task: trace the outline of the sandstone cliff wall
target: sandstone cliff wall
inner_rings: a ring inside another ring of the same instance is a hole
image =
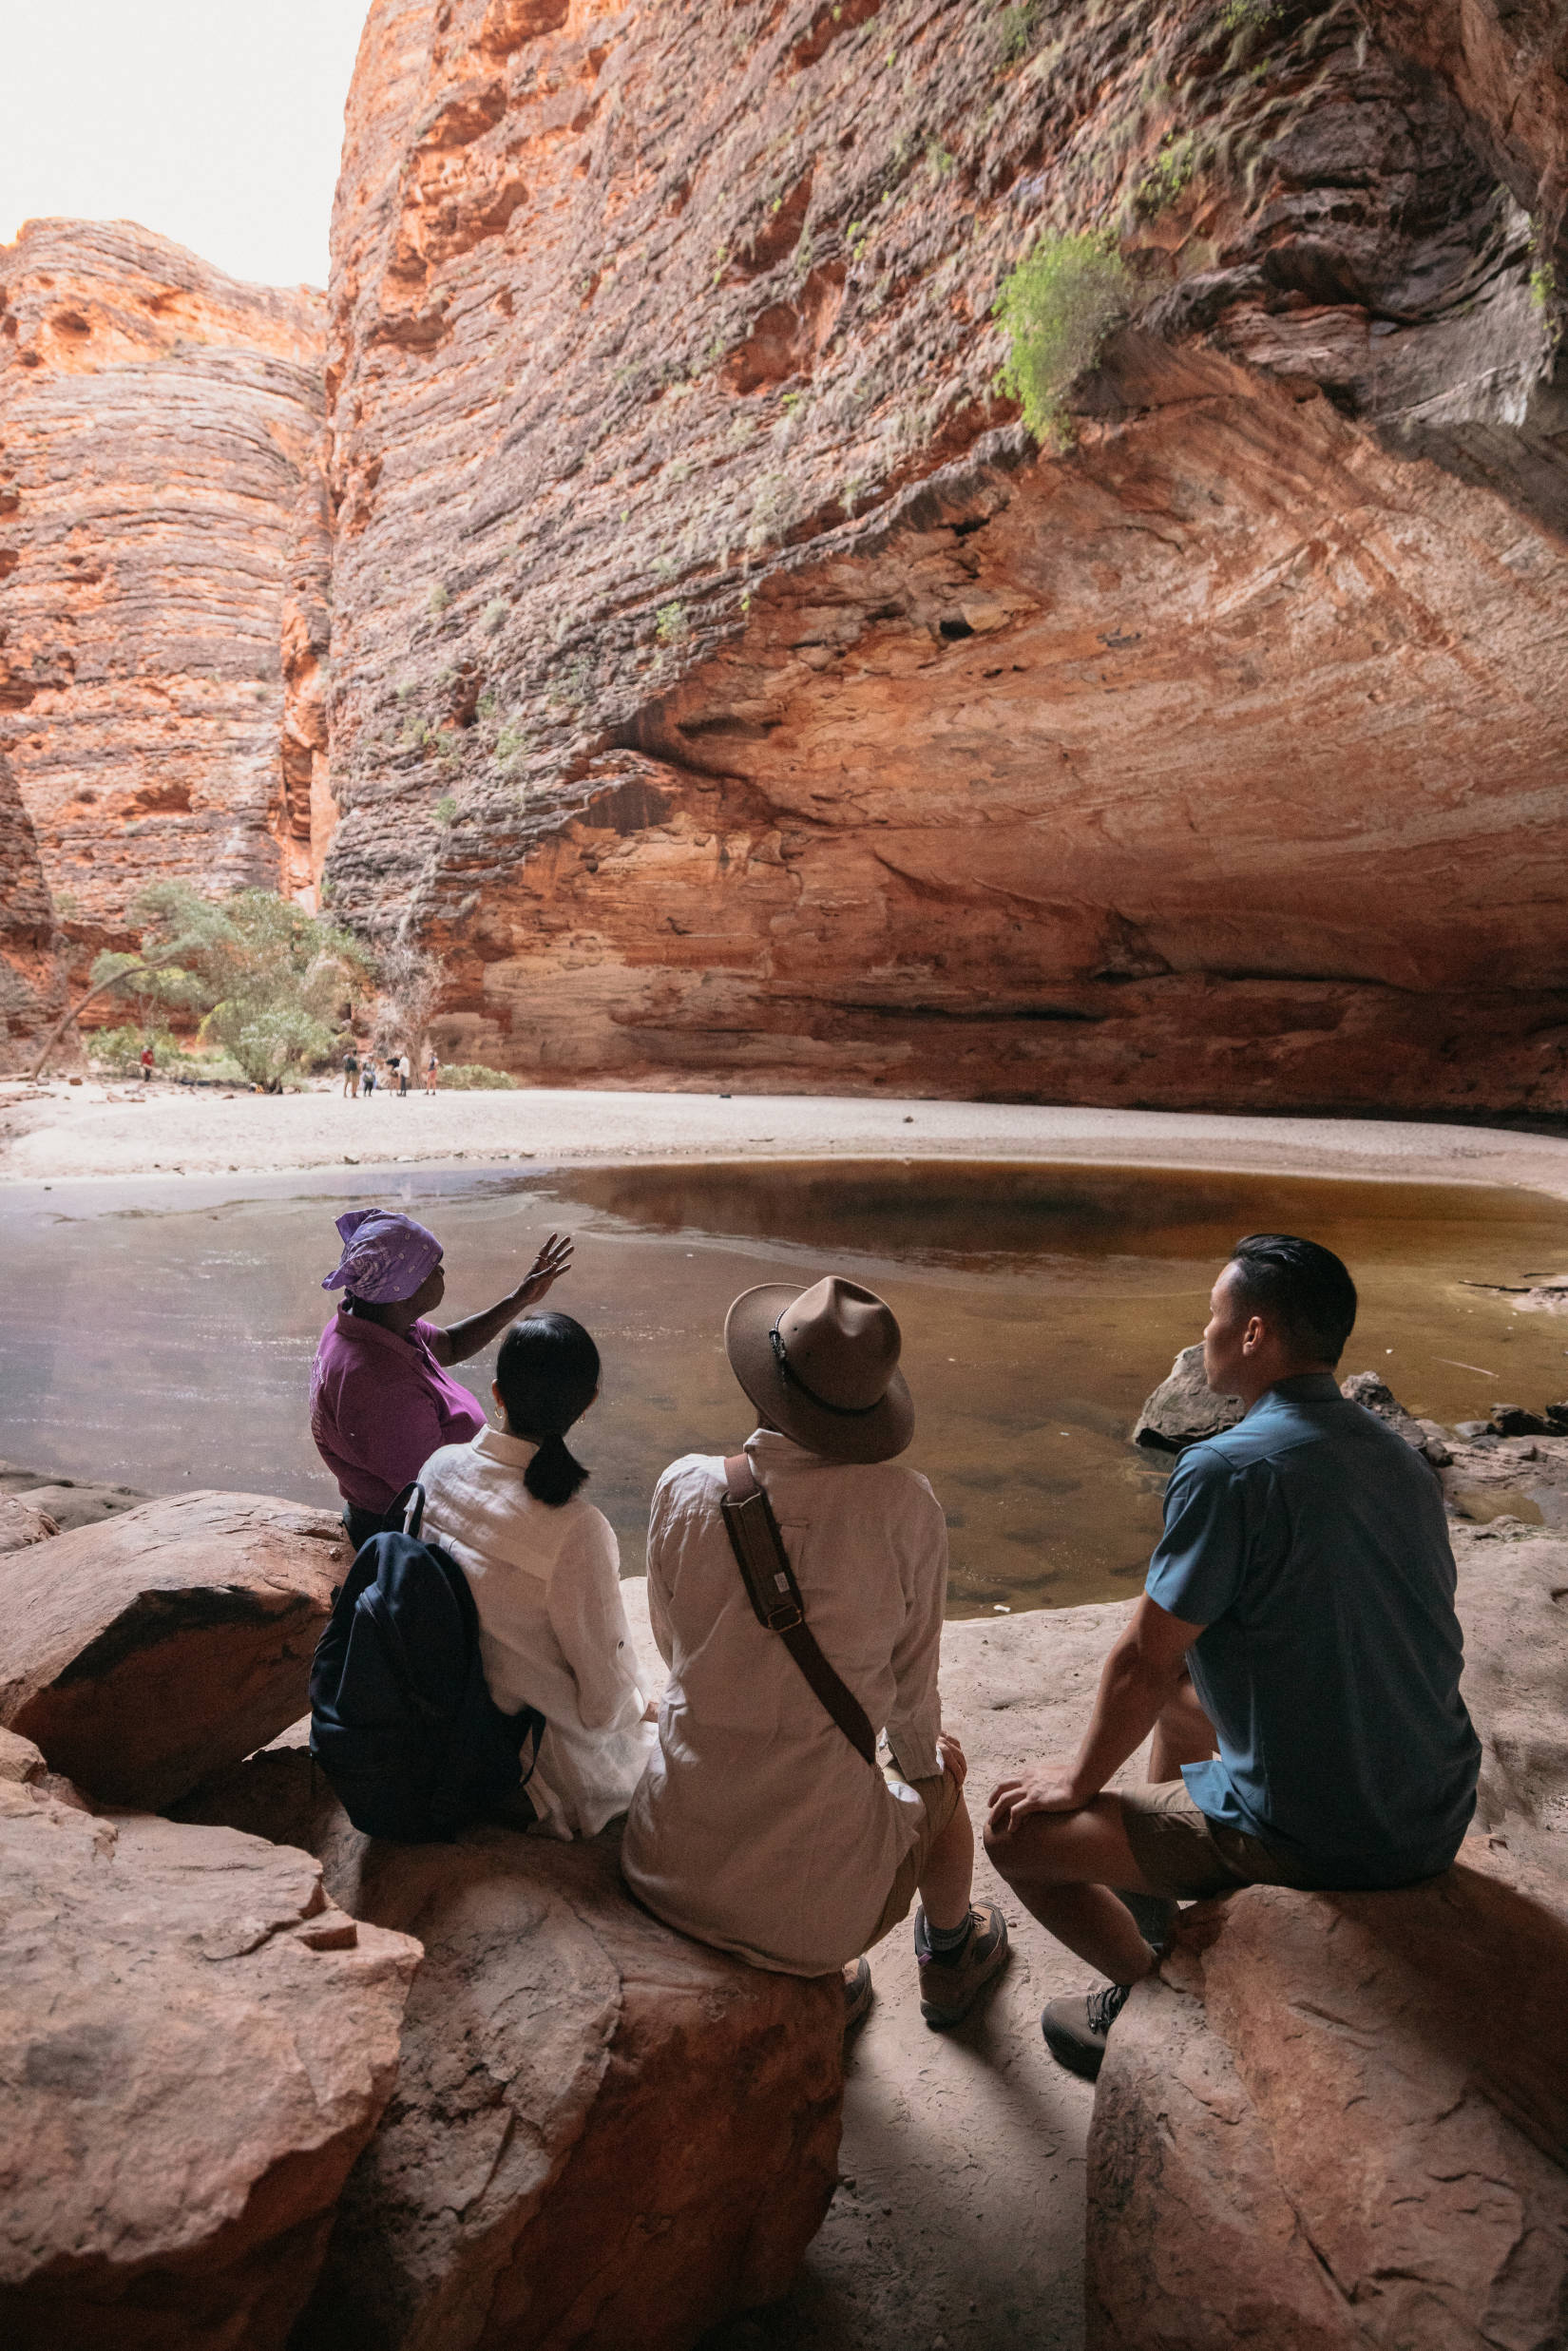
[[[126,904],[145,881],[179,875],[219,891],[253,883],[293,891],[310,886],[329,825],[321,690],[328,621],[328,536],[320,463],[322,307],[318,295],[242,285],[133,223],[41,220],[0,253],[0,748],[9,752],[78,962],[121,932]]]
[[[333,716],[336,904],[383,932],[406,920],[452,959],[449,1042],[552,1079],[902,1089],[1169,1103],[1561,1107],[1568,1032],[1568,942],[1555,866],[1567,688],[1562,414],[1523,129],[1495,139],[1390,5],[1386,49],[1346,0],[1130,0],[985,8],[936,0],[778,0],[603,10],[580,0],[375,0],[354,86],[336,217],[328,378],[336,526]],[[1137,284],[1136,315],[1079,393],[1076,445],[1040,453],[996,392],[995,289],[1038,233],[1113,223]]]
[[[35,836],[5,755],[0,754],[0,1074],[29,1068],[42,1043],[66,1008],[65,980],[56,950],[57,920],[40,863]]]

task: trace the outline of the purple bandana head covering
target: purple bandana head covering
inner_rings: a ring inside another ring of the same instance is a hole
[[[413,1296],[443,1255],[442,1246],[426,1227],[399,1213],[371,1210],[345,1213],[335,1221],[344,1246],[340,1263],[322,1282],[323,1289],[345,1289],[368,1304],[398,1303]]]

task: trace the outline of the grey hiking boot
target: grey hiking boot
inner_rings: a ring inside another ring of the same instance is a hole
[[[856,1960],[846,1964],[842,1971],[845,2007],[844,2029],[846,2038],[864,2022],[872,2001],[873,1990],[871,1972],[867,1959],[863,1956]]]
[[[1110,2030],[1129,1997],[1131,1986],[1112,1984],[1096,1993],[1048,2002],[1041,2015],[1042,2034],[1053,2056],[1068,2070],[1092,2082],[1100,2071]]]
[[[996,1904],[976,1904],[970,1909],[971,1933],[956,1959],[943,1959],[931,1950],[924,1908],[916,1909],[914,1936],[923,2017],[933,2030],[946,2030],[957,2025],[971,2010],[985,1986],[1004,1968],[1010,1955],[1005,1919]]]

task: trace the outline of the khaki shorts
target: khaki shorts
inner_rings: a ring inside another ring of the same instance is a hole
[[[1307,1890],[1324,1887],[1323,1875],[1245,1831],[1209,1820],[1191,1796],[1183,1780],[1135,1790],[1117,1790],[1128,1842],[1144,1880],[1157,1893],[1182,1901],[1206,1899],[1252,1883],[1277,1884]]]
[[[889,1767],[884,1775],[890,1781],[910,1787],[921,1801],[924,1815],[913,1844],[898,1866],[889,1894],[878,1921],[867,1939],[865,1949],[870,1950],[908,1915],[935,1840],[950,1823],[963,1797],[959,1782],[948,1772],[920,1780],[905,1782],[895,1767]]]

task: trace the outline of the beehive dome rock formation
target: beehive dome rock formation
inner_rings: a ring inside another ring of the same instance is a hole
[[[252,884],[292,891],[310,887],[330,823],[320,693],[327,639],[329,542],[321,469],[322,300],[316,293],[245,286],[134,223],[37,220],[0,252],[0,737],[39,838],[45,872],[83,965],[94,947],[122,937],[126,907],[143,883],[177,875],[220,890]]]
[[[0,1073],[28,1067],[66,1008],[65,982],[59,956],[59,923],[42,869],[35,833],[4,755],[0,753]]]
[[[928,0],[595,12],[574,0],[377,0],[358,60],[337,208],[328,379],[337,525],[333,706],[336,900],[381,931],[406,915],[452,963],[448,1042],[516,1069],[564,1079],[853,1087],[1179,1104],[1553,1108],[1563,1100],[1568,954],[1551,868],[1564,714],[1565,479],[1547,235],[1435,60],[1378,42],[1346,0],[953,10]],[[1038,449],[998,391],[994,294],[1034,238],[1113,227],[1128,272],[1127,319],[1076,392],[1072,444]]]

